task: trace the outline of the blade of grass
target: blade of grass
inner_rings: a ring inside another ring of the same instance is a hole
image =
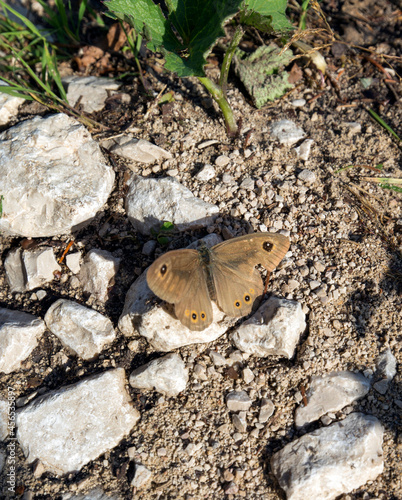
[[[393,130],[388,124],[384,122],[380,116],[372,110],[371,109],[367,109],[367,110],[372,117],[384,128],[400,142],[402,141],[402,140]]]

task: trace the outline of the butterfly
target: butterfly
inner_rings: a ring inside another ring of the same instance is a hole
[[[175,314],[182,324],[194,331],[200,331],[212,324],[213,316],[211,300],[214,300],[225,314],[235,317],[245,316],[251,312],[255,300],[263,294],[263,284],[261,276],[256,267],[259,263],[270,273],[281,261],[289,249],[290,241],[285,235],[274,233],[257,233],[229,239],[210,248],[203,245],[198,249],[183,249],[170,251],[161,256],[147,269],[147,283],[152,292],[161,299],[175,305]]]

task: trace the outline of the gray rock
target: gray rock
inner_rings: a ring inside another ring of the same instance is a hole
[[[172,222],[177,230],[181,231],[203,227],[212,223],[216,217],[219,211],[218,207],[193,196],[190,191],[173,178],[152,179],[134,176],[131,180],[126,200],[126,209],[128,217],[134,228],[144,234],[151,234],[151,229],[158,230],[164,221]],[[157,203],[150,203],[150,200],[157,200]]]
[[[3,195],[3,214],[0,220],[0,231],[5,235],[32,237],[50,236],[68,233],[89,223],[106,201],[113,187],[114,179],[114,172],[105,162],[99,147],[87,130],[80,123],[64,114],[60,113],[43,118],[39,117],[23,122],[0,134],[0,191]]]
[[[81,253],[79,252],[73,252],[75,253],[67,254],[66,257],[66,264],[73,274],[78,274],[80,270],[81,260]]]
[[[152,361],[140,367],[132,372],[130,376],[129,382],[132,387],[151,390],[155,389],[156,391],[171,397],[177,396],[181,392],[185,390],[188,380],[188,370],[180,356],[176,353],[172,353],[160,358]]]
[[[304,169],[297,175],[298,179],[308,184],[314,183],[316,181],[316,177],[315,173],[308,169]]]
[[[98,301],[103,301],[107,300],[108,296],[109,283],[114,277],[118,271],[120,263],[120,259],[113,256],[110,252],[104,250],[94,249],[88,252],[81,267],[78,277],[83,287],[84,291],[89,293],[95,297]]]
[[[271,417],[275,410],[275,407],[272,401],[266,398],[262,398],[261,400],[259,416],[258,417],[258,422],[262,424],[266,423],[270,417]]]
[[[135,468],[135,473],[133,478],[130,485],[136,488],[139,489],[146,485],[151,479],[152,477],[152,473],[148,468],[141,464],[136,463]]]
[[[295,148],[294,149],[297,155],[301,160],[306,161],[309,159],[311,148],[314,143],[315,142],[311,139],[306,139],[301,145]]]
[[[117,368],[83,380],[77,383],[43,395],[17,412],[17,438],[29,464],[38,458],[46,470],[58,475],[78,471],[86,464],[115,447],[131,430],[140,418],[139,412],[132,407],[125,385],[126,381],[123,368]]]
[[[12,292],[22,292],[35,289],[46,283],[53,281],[54,277],[54,272],[61,271],[61,266],[57,263],[52,247],[44,247],[31,250],[23,250],[20,248],[10,251],[5,260],[5,269],[10,288]]]
[[[291,102],[292,106],[297,108],[298,107],[302,107],[306,105],[306,100],[302,98],[300,99],[296,99]]]
[[[210,180],[216,177],[216,172],[213,166],[209,164],[203,166],[196,175],[195,177],[200,181],[204,181],[205,182]]]
[[[79,104],[85,112],[90,113],[102,110],[109,93],[112,94],[117,92],[114,91],[118,90],[121,84],[112,79],[102,78],[91,76],[84,77],[78,76],[63,77],[62,82],[67,89],[67,98],[69,102],[73,107],[79,103]]]
[[[245,433],[247,430],[247,428],[246,411],[242,411],[237,414],[236,413],[232,415],[232,422],[237,431],[241,433]]]
[[[102,142],[102,146],[111,151],[111,152],[127,159],[142,163],[148,164],[165,159],[171,159],[172,157],[171,153],[159,147],[144,139],[138,139],[130,134],[125,135],[121,135],[112,139],[107,139]]]
[[[271,125],[271,134],[274,138],[278,139],[280,143],[287,146],[291,146],[299,141],[305,137],[306,133],[293,122],[289,120],[284,119],[279,121],[275,122]]]
[[[373,480],[382,472],[384,466],[382,448],[383,435],[384,429],[377,418],[359,413],[352,413],[343,420],[305,435],[287,445],[281,450],[273,455],[271,462],[271,468],[280,485],[284,489],[288,500],[330,500],[334,499],[343,493],[347,493],[363,485],[368,481]]]
[[[309,389],[307,393],[307,398],[308,402],[307,406],[297,408],[295,415],[295,424],[299,428],[318,419],[323,415],[329,412],[335,412],[350,404],[354,401],[365,396],[370,389],[370,381],[359,373],[345,371],[341,372],[334,372],[322,377],[312,377]]]
[[[288,358],[292,357],[297,343],[301,334],[305,330],[306,324],[305,319],[305,315],[302,310],[299,302],[273,297],[263,303],[253,316],[238,327],[234,332],[231,337],[237,348],[244,352],[262,357],[273,355],[284,356]]]
[[[381,353],[376,362],[377,370],[376,374],[381,376],[385,378],[389,383],[394,378],[397,372],[396,368],[397,362],[395,357],[392,352],[390,348],[388,348]]]
[[[17,370],[21,367],[22,362],[26,359],[37,345],[39,339],[46,329],[44,321],[37,317],[27,313],[0,308],[0,371],[7,374]]]
[[[142,254],[148,256],[152,255],[154,253],[157,246],[157,242],[154,240],[148,240],[143,246],[142,250]]]
[[[59,299],[48,310],[45,316],[45,322],[50,331],[59,338],[63,345],[79,356],[84,359],[92,359],[100,353],[106,344],[111,343],[116,337],[116,333],[110,320],[106,317],[96,311],[69,300]]]
[[[248,395],[245,391],[230,391],[226,397],[226,404],[229,410],[233,412],[244,411],[248,411],[252,403],[252,401]]]

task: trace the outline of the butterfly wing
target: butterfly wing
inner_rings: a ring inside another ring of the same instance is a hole
[[[215,246],[211,250],[211,267],[218,305],[227,314],[237,317],[246,315],[251,312],[255,299],[263,294],[263,286],[261,277],[255,266],[260,264],[270,272],[280,263],[288,250],[290,243],[288,238],[281,234],[263,233],[257,233],[236,238],[226,241]]]
[[[197,250],[183,249],[168,252],[157,259],[149,268],[147,272],[147,283],[152,292],[163,300],[175,305],[175,314],[182,324],[194,331],[201,331],[211,324],[213,316],[211,303],[204,269],[201,264]]]

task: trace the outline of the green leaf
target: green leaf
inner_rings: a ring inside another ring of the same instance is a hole
[[[262,31],[287,31],[294,29],[291,23],[286,17],[285,12],[287,4],[287,0],[245,0],[243,4],[240,16],[240,23],[250,25]]]
[[[107,4],[109,9],[115,12],[127,15],[137,32],[142,34],[148,42],[147,46],[150,50],[162,52],[165,58],[165,67],[179,76],[204,76],[204,67],[206,63],[206,57],[219,37],[224,36],[223,25],[224,21],[238,12],[243,0],[165,0],[168,12],[164,14],[159,6],[151,0],[110,0]]]
[[[288,73],[282,68],[289,63],[293,55],[292,51],[288,49],[281,54],[279,48],[272,44],[268,46],[260,46],[253,54],[247,54],[239,49],[236,50],[234,58],[234,65],[235,71],[253,100],[256,107],[260,108],[265,105],[268,101],[272,101],[281,96],[289,89],[294,87],[288,80]]]

